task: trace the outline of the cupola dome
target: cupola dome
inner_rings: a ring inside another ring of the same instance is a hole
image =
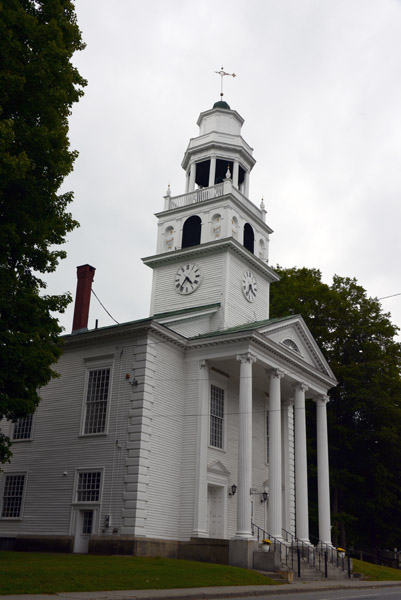
[[[215,102],[213,106],[213,109],[219,108],[222,109],[231,110],[229,104],[226,102],[222,100]]]

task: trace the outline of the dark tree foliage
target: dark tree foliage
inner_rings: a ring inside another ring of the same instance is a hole
[[[69,150],[68,121],[72,104],[78,100],[86,83],[71,63],[73,53],[84,48],[71,0],[7,0],[0,3],[0,314],[0,416],[14,421],[33,412],[39,401],[38,390],[57,374],[51,369],[61,352],[59,336],[61,329],[50,311],[62,312],[70,301],[70,295],[51,296],[43,294],[44,283],[39,274],[53,272],[65,252],[57,248],[65,239],[66,234],[78,225],[65,209],[72,198],[72,193],[57,194],[65,177],[71,172],[76,153]],[[0,433],[0,464],[10,458],[10,440]]]
[[[271,318],[294,314],[301,314],[329,363],[339,383],[329,393],[328,417],[333,533],[333,542],[342,546],[367,547],[398,547],[401,536],[401,346],[395,339],[398,328],[391,323],[389,314],[383,313],[379,300],[368,297],[365,290],[353,279],[334,276],[331,286],[321,282],[321,272],[317,269],[297,268],[284,269],[277,267],[282,280],[271,287]],[[309,442],[308,455],[311,500],[315,500],[316,469],[315,410],[310,402],[308,414]],[[317,515],[316,501],[311,513]]]

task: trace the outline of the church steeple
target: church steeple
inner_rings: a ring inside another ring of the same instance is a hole
[[[266,212],[263,205],[259,208],[249,198],[249,176],[254,165],[253,150],[241,136],[243,118],[224,101],[220,100],[212,108],[201,113],[198,119],[199,135],[189,141],[182,164],[186,174],[185,194],[172,196],[169,189],[164,198],[164,210],[156,215],[158,219],[158,234],[156,254],[142,259],[154,272],[150,315],[157,315],[179,311],[190,311],[189,320],[193,323],[198,308],[199,315],[209,314],[195,330],[204,333],[252,321],[269,319],[269,284],[279,278],[268,265],[269,237],[272,231],[265,222]],[[183,332],[187,326],[186,317],[180,317],[180,325],[172,327]]]

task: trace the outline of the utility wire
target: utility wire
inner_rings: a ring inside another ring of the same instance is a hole
[[[399,296],[401,296],[401,293],[397,293],[395,294],[379,298],[377,299],[380,300],[381,300],[394,297]]]
[[[108,315],[116,324],[120,324],[119,322],[114,319],[114,318],[105,307],[100,300],[96,294],[93,289],[91,291],[94,295],[96,299],[97,299],[99,303]]]

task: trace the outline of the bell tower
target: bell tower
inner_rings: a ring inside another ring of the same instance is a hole
[[[262,203],[259,209],[249,198],[249,186],[250,174],[255,162],[252,149],[240,134],[244,119],[224,101],[220,100],[214,104],[212,109],[202,112],[198,119],[199,135],[190,140],[182,162],[186,174],[185,194],[172,196],[169,188],[164,198],[164,210],[156,214],[158,225],[156,254],[142,260],[154,271],[150,314],[180,332],[207,333],[255,321],[266,320],[269,316],[269,285],[279,277],[268,265],[269,236],[273,232],[266,223],[266,212]],[[175,326],[170,319],[174,312]]]

